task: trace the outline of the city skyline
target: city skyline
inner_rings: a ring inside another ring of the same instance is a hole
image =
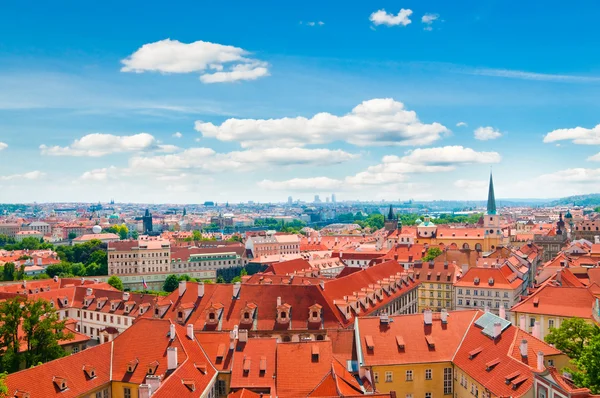
[[[600,121],[597,117],[600,81],[593,18],[599,6],[590,0],[568,10],[553,1],[544,8],[523,4],[516,14],[511,4],[464,2],[459,7],[441,2],[387,1],[345,7],[337,1],[326,5],[309,1],[300,6],[270,2],[255,6],[241,2],[231,5],[185,3],[185,10],[144,3],[144,18],[139,18],[139,3],[129,3],[97,6],[73,2],[62,6],[9,4],[0,16],[0,149],[0,202],[96,202],[116,198],[122,203],[286,202],[289,197],[311,203],[318,194],[324,204],[335,193],[336,201],[486,200],[488,173],[492,166],[497,198],[556,198],[599,191],[592,185],[600,181]]]

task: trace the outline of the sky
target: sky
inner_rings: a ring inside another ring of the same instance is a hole
[[[0,202],[89,202],[106,201],[151,203],[270,202],[336,196],[337,200],[367,200],[372,201],[486,199],[488,174],[493,170],[496,198],[552,198],[599,191],[600,175],[600,56],[596,20],[600,7],[597,1],[564,2],[470,1],[272,1],[250,2],[157,1],[51,2],[6,0],[0,11]]]

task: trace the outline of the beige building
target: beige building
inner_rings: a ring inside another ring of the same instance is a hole
[[[4,223],[0,223],[0,235],[5,235],[12,238],[15,238],[16,234],[20,231],[20,226],[17,224]]]
[[[41,222],[37,221],[38,222],[32,222],[26,225],[23,229],[24,230],[33,231],[37,231],[41,233],[45,236],[46,235],[50,235],[52,231],[52,229],[51,225],[45,222]]]
[[[288,235],[284,234],[280,235],[273,233],[267,233],[267,236],[250,237],[246,242],[246,249],[251,251],[254,259],[267,256],[285,256],[300,255],[300,240],[298,236],[294,234]]]
[[[162,239],[144,237],[137,240],[110,242],[108,245],[108,269],[109,275],[136,274],[146,274],[170,272],[171,254],[170,242]]]
[[[30,230],[26,231],[20,231],[16,233],[15,238],[16,241],[19,242],[23,241],[23,239],[28,238],[32,238],[39,239],[43,237],[43,233],[33,230]]]

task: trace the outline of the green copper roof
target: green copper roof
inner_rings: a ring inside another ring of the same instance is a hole
[[[488,194],[487,209],[487,214],[490,215],[496,215],[497,213],[495,197],[494,191],[492,174],[490,172],[489,190]]]

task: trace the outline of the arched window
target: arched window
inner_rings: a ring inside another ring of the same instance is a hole
[[[464,243],[462,246],[462,248],[466,250],[470,249],[469,245],[468,243]]]

